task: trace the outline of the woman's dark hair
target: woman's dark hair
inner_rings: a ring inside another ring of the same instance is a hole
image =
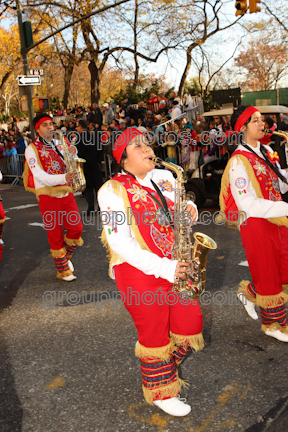
[[[248,105],[244,106],[242,105],[235,109],[231,117],[231,124],[233,131],[235,127],[235,125],[236,123],[239,118],[247,108],[251,107],[251,105]],[[245,123],[244,125],[246,126],[251,120],[251,116]]]
[[[265,122],[268,124],[269,128],[269,130],[272,126],[273,128],[274,122],[271,117],[267,117],[264,121]]]

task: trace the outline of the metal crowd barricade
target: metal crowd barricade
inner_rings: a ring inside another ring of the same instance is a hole
[[[12,179],[12,183],[11,183],[10,187],[12,187],[16,185],[23,184],[23,180],[22,178],[24,170],[25,155],[23,154],[16,154],[18,155],[13,155],[9,157],[1,157],[0,160],[0,171],[2,172],[3,178],[7,178]]]

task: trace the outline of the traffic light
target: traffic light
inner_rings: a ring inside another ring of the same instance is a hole
[[[249,0],[249,9],[250,13],[256,12],[260,12],[261,10],[261,8],[257,6],[257,3],[261,3],[261,0]]]
[[[33,45],[33,36],[31,22],[29,21],[24,21],[23,24],[24,37],[25,43],[25,47],[28,48]]]
[[[48,98],[38,97],[33,97],[33,104],[34,112],[40,113],[38,112],[44,112],[49,111],[49,100]]]
[[[239,0],[235,2],[235,7],[237,10],[235,15],[237,16],[240,15],[244,15],[248,9],[247,0]]]

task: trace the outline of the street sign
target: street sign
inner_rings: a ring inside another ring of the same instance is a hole
[[[30,69],[29,71],[29,75],[35,76],[40,75],[41,77],[44,73],[44,70],[42,69]]]
[[[22,75],[17,77],[18,81],[18,85],[20,86],[35,85],[41,85],[41,77],[39,76],[28,76]]]

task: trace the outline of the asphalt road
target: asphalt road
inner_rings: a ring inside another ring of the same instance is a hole
[[[261,322],[251,320],[240,305],[228,304],[241,279],[249,279],[248,266],[238,265],[246,260],[237,230],[211,225],[199,225],[194,229],[212,236],[218,244],[218,250],[210,252],[207,271],[207,289],[214,300],[209,304],[203,304],[205,349],[188,357],[181,367],[181,376],[191,384],[182,394],[192,406],[192,413],[185,418],[174,418],[144,403],[138,359],[133,355],[137,335],[132,320],[123,305],[119,305],[115,296],[116,284],[107,275],[108,262],[99,238],[100,232],[95,225],[85,225],[83,234],[84,246],[78,249],[73,258],[77,279],[70,284],[56,279],[56,274],[36,200],[20,186],[12,188],[0,185],[3,204],[9,218],[5,224],[3,236],[5,243],[0,272],[0,432],[111,432],[130,431],[189,432],[216,431],[283,432],[288,430],[288,378],[287,345],[266,336],[260,330]],[[86,209],[85,199],[76,197],[80,212]],[[95,293],[95,304],[88,304]]]

